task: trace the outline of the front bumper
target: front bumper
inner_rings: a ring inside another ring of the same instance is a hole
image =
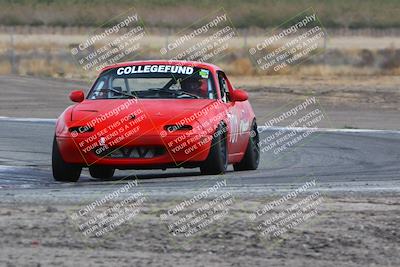
[[[183,141],[179,139],[179,135],[168,135],[162,138],[160,135],[148,135],[133,137],[124,140],[117,145],[101,146],[97,144],[96,148],[89,149],[79,145],[85,142],[86,137],[56,137],[60,152],[65,162],[73,164],[79,164],[83,166],[98,165],[103,165],[112,166],[116,168],[126,169],[138,167],[150,168],[159,166],[176,167],[187,165],[191,163],[198,163],[206,160],[209,153],[211,142],[211,136],[201,136],[193,134],[186,136]],[[150,158],[148,154],[143,157],[137,157],[137,153],[134,157],[114,157],[119,148],[128,149],[137,147],[153,147],[162,148],[163,153],[153,153]],[[96,152],[102,151],[101,154]]]

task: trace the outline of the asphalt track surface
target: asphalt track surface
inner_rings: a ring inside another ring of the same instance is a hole
[[[315,132],[294,146],[279,154],[275,154],[271,151],[261,153],[261,162],[257,171],[234,172],[231,166],[224,176],[201,176],[198,169],[145,170],[117,171],[113,180],[101,181],[90,178],[87,171],[83,171],[79,183],[60,183],[53,180],[51,170],[51,150],[54,131],[54,121],[40,120],[33,121],[27,120],[16,121],[11,119],[0,118],[0,195],[3,202],[14,202],[47,201],[56,199],[62,202],[71,200],[78,196],[82,201],[86,197],[91,198],[99,192],[107,191],[128,181],[138,179],[139,185],[155,198],[172,198],[188,194],[200,187],[212,186],[216,179],[227,179],[226,190],[245,195],[279,194],[292,189],[308,180],[317,179],[318,190],[332,193],[367,192],[372,191],[381,192],[400,192],[400,132],[392,131],[321,131]],[[267,130],[260,133],[262,139],[275,130]]]

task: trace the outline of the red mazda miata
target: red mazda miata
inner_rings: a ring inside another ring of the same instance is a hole
[[[114,175],[115,169],[162,169],[178,167],[193,168],[200,167],[202,174],[221,174],[225,172],[228,164],[233,164],[234,170],[255,170],[259,163],[258,135],[256,120],[246,92],[233,87],[225,73],[218,66],[199,62],[177,61],[136,61],[116,64],[104,68],[85,98],[83,91],[73,91],[70,95],[70,99],[77,104],[68,107],[57,120],[52,153],[52,166],[54,179],[58,181],[76,182],[79,178],[83,167],[88,167],[92,177],[103,179],[110,178]]]

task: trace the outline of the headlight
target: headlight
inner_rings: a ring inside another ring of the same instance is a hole
[[[188,125],[166,125],[165,127],[164,125],[164,128],[167,132],[172,133],[170,132],[181,131],[185,131],[192,130],[192,126]]]
[[[92,132],[94,131],[94,128],[93,127],[83,126],[74,126],[69,128],[69,132],[81,133]]]

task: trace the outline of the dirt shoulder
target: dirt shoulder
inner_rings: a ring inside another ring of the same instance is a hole
[[[400,77],[394,76],[345,76],[341,77],[307,76],[270,76],[268,77],[233,77],[233,83],[239,88],[245,88],[249,93],[251,102],[258,118],[268,117],[272,114],[276,114],[279,110],[286,111],[283,107],[287,105],[287,109],[297,104],[301,103],[304,99],[315,96],[322,108],[326,112],[328,119],[320,126],[331,128],[356,128],[379,129],[399,129],[400,118],[398,115],[400,111],[400,91],[398,87],[400,83]]]
[[[399,251],[400,236],[398,232],[400,225],[400,198],[398,194],[368,194],[358,195],[354,194],[349,196],[325,196],[317,215],[277,238],[266,238],[261,236],[255,225],[249,223],[249,209],[274,200],[270,197],[247,199],[237,199],[224,219],[205,229],[195,236],[188,238],[176,238],[169,233],[165,222],[161,222],[159,216],[169,206],[176,204],[176,201],[157,201],[146,203],[140,214],[127,224],[121,225],[117,230],[102,238],[91,238],[85,239],[72,223],[69,214],[77,206],[65,205],[9,204],[1,204],[0,221],[0,265],[15,266],[47,266],[51,265],[68,266],[77,265],[106,266],[114,265],[127,266],[316,266],[400,266]]]
[[[330,119],[321,127],[348,128],[393,129],[399,129],[400,121],[400,93],[398,87],[400,83],[400,77],[394,76],[361,76],[357,77],[347,76],[340,77],[310,76],[278,76],[248,77],[242,76],[240,77],[231,77],[233,84],[238,88],[244,88],[250,93],[250,100],[258,117],[264,118],[291,103],[295,105],[309,97],[315,96]],[[91,81],[74,81],[62,79],[13,76],[0,76],[0,116],[17,117],[55,118],[71,103],[68,97],[70,91],[80,89],[89,90]]]

